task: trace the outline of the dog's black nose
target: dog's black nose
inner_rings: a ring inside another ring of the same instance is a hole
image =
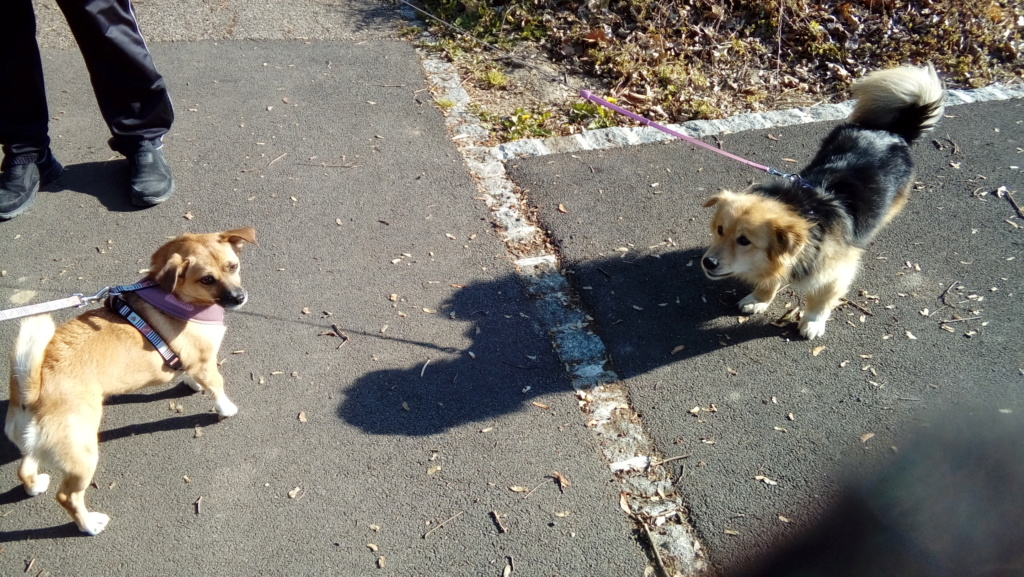
[[[247,295],[244,289],[239,288],[223,292],[221,299],[221,305],[230,308],[240,306],[245,303],[247,299]]]
[[[718,261],[712,257],[706,256],[702,260],[702,265],[705,270],[712,271],[718,267]]]

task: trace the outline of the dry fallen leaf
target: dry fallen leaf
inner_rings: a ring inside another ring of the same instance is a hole
[[[570,512],[568,511],[563,511],[559,512],[555,512],[554,514],[556,517],[563,518],[570,516]]]
[[[190,212],[188,212],[183,215],[183,216],[186,220],[190,220],[194,219],[194,215]]]
[[[619,503],[620,507],[628,516],[633,514],[630,506],[627,494],[624,492],[620,492],[620,498]]]
[[[378,568],[384,568],[385,566],[385,558],[384,556],[380,556],[377,560],[377,564]]]
[[[866,443],[869,440],[875,436],[875,434],[873,433],[864,433],[866,434],[862,434],[859,438],[862,443]]]
[[[553,471],[550,476],[554,477],[559,486],[559,489],[562,490],[571,486],[570,481],[563,475],[557,471]]]
[[[509,486],[509,490],[519,493],[526,493],[530,491],[529,487],[522,486],[518,486],[512,485],[514,486]]]
[[[550,406],[543,403],[537,402],[536,401],[531,403],[532,405],[545,410],[550,409]]]
[[[790,521],[792,520],[782,515],[778,515],[778,519],[783,522],[786,523],[792,522]]]
[[[288,497],[292,499],[293,499],[297,498],[302,491],[301,487],[296,487],[294,488],[288,492]]]
[[[756,480],[761,481],[768,485],[773,486],[778,485],[778,482],[771,479],[763,475],[757,475],[753,478]]]
[[[377,552],[379,548],[378,547],[377,545],[372,543],[368,543],[366,546],[373,552]]]
[[[303,411],[298,414],[298,421],[303,423],[307,422],[307,417],[306,413]]]
[[[560,212],[564,214],[565,214],[568,212],[564,205],[562,204],[558,204],[557,209]]]
[[[727,535],[732,536],[736,536],[740,535],[740,531],[729,529],[727,529],[723,532]]]
[[[828,347],[824,346],[817,346],[812,349],[812,356],[817,356]]]
[[[435,465],[430,467],[426,470],[427,475],[433,475],[440,471],[441,470],[441,466],[439,465]]]
[[[680,352],[685,349],[685,345],[679,345],[675,347],[674,347],[671,352],[672,353],[669,354],[674,355]]]

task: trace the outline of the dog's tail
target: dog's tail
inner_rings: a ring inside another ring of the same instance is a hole
[[[11,362],[11,370],[12,392],[16,391],[19,399],[11,399],[12,404],[17,403],[28,405],[34,403],[38,398],[41,386],[41,369],[45,350],[55,333],[55,323],[50,315],[35,315],[22,320],[19,333],[16,340]]]
[[[944,89],[932,65],[928,64],[926,68],[909,66],[872,72],[852,86],[851,90],[857,101],[849,121],[864,127],[888,131],[899,135],[909,144],[935,127],[943,113]]]

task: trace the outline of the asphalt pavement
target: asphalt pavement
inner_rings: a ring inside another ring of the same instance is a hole
[[[38,7],[55,153],[68,171],[39,195],[32,210],[0,226],[0,303],[38,302],[136,280],[156,247],[175,234],[253,226],[260,246],[245,248],[242,274],[251,302],[229,316],[221,370],[240,415],[219,423],[209,400],[182,385],[109,399],[101,432],[101,463],[87,502],[113,519],[103,535],[82,537],[50,495],[27,499],[16,479],[17,449],[4,440],[0,456],[0,575],[648,575],[659,561],[642,524],[622,510],[630,507],[585,405],[535,293],[523,287],[520,254],[510,245],[432,94],[433,84],[411,42],[394,34],[405,21],[392,7],[371,2],[331,3],[176,2],[157,0],[136,3],[144,34],[172,93],[177,119],[165,146],[177,180],[176,196],[161,206],[137,211],[126,198],[125,160],[112,153],[81,62],[52,4]],[[938,132],[915,148],[919,184],[905,210],[870,248],[848,306],[837,311],[822,341],[805,342],[792,326],[771,324],[798,300],[785,292],[763,318],[741,318],[734,307],[742,287],[705,280],[698,267],[709,216],[701,201],[722,187],[740,188],[759,176],[680,142],[513,159],[504,166],[558,255],[570,292],[607,351],[607,365],[663,461],[673,490],[685,501],[703,562],[675,567],[683,573],[725,573],[764,554],[824,512],[850,470],[876,470],[898,452],[906,435],[934,423],[933,410],[954,407],[1006,420],[1024,413],[1020,258],[1024,220],[996,190],[1024,191],[1022,100],[951,107]],[[829,122],[717,136],[724,149],[785,167],[811,157]],[[17,323],[0,323],[0,343],[13,343]]]

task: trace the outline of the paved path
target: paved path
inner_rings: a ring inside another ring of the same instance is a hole
[[[870,251],[849,308],[839,311],[820,344],[801,341],[793,329],[754,319],[741,323],[732,308],[740,287],[706,281],[697,269],[708,215],[699,202],[720,187],[741,187],[756,175],[678,143],[512,159],[502,166],[507,176],[480,173],[479,154],[432,102],[431,89],[440,79],[406,41],[392,37],[401,17],[374,4],[152,1],[136,6],[155,59],[171,87],[178,118],[166,144],[179,185],[173,200],[152,210],[134,211],[124,197],[124,161],[111,154],[81,61],[52,6],[39,9],[56,154],[69,170],[27,213],[0,226],[0,300],[46,300],[135,279],[158,243],[181,232],[255,226],[261,246],[246,249],[243,274],[252,302],[230,317],[222,369],[241,414],[218,424],[207,399],[181,386],[111,399],[104,418],[100,467],[89,503],[113,517],[109,530],[96,538],[81,538],[50,496],[27,500],[16,482],[16,449],[5,441],[0,456],[0,574],[63,575],[505,575],[642,575],[654,559],[647,539],[684,572],[735,568],[815,517],[837,490],[842,462],[875,468],[935,409],[980,400],[994,418],[1024,412],[1020,254],[1023,222],[1006,200],[974,193],[1021,189],[1022,100],[952,107],[935,138],[916,148],[921,190]],[[811,156],[828,123],[718,136],[727,149],[774,164]],[[510,240],[520,198],[527,199],[562,260],[564,275],[530,276],[525,258],[543,253]],[[606,351],[609,363],[590,373],[568,334],[582,335],[591,355]],[[679,459],[621,474],[610,469],[634,456]],[[509,198],[497,200],[477,185],[491,177],[508,183]],[[659,501],[687,505],[690,515],[649,514]],[[351,338],[343,347],[326,333],[334,323]],[[3,323],[0,343],[12,343],[17,324]],[[981,317],[968,322],[939,323],[953,314]],[[621,505],[648,521],[649,537]],[[781,316],[788,298],[771,308],[768,318]],[[587,379],[612,383],[580,392]],[[554,471],[572,482],[560,490]]]

